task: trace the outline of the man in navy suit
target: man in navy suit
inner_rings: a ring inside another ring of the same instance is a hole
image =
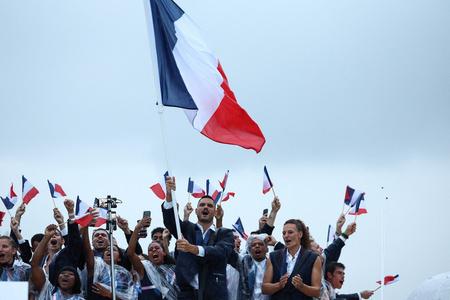
[[[164,224],[167,229],[177,238],[176,245],[178,252],[177,261],[175,271],[177,282],[180,288],[178,299],[201,300],[228,300],[227,287],[226,268],[229,255],[232,253],[234,246],[234,238],[231,229],[222,228],[216,229],[213,222],[216,214],[217,214],[215,202],[210,196],[204,196],[198,202],[195,212],[199,221],[195,224],[187,220],[182,222],[178,219],[181,229],[182,237],[178,237],[177,234],[171,194],[171,190],[175,190],[175,182],[173,178],[169,177],[166,183],[166,200],[162,206]]]
[[[332,295],[334,294],[334,289],[341,289],[344,282],[345,276],[345,267],[342,263],[336,262],[332,262],[326,265],[326,274],[327,288],[330,289],[329,294]],[[353,299],[357,300],[364,299],[369,299],[373,295],[373,291],[366,290],[359,293],[347,294],[335,294],[335,299],[349,299],[347,300]]]

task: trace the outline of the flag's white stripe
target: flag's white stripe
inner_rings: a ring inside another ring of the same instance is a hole
[[[27,180],[24,184],[23,191],[24,196],[31,190],[35,187]]]
[[[224,92],[221,86],[223,82],[223,78],[218,69],[218,60],[212,53],[212,47],[207,40],[197,25],[185,14],[175,22],[176,35],[178,40],[173,52],[179,70],[188,90],[197,106],[198,110],[185,110],[186,115],[195,129],[201,131],[212,116],[219,106],[224,96]]]

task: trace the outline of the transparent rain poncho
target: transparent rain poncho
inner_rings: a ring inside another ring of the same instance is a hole
[[[82,294],[78,294],[70,295],[63,293],[58,287],[54,293],[52,292],[56,289],[55,288],[49,281],[47,277],[46,282],[40,292],[36,298],[36,300],[85,300],[83,299]]]
[[[28,281],[29,278],[31,274],[31,267],[29,264],[25,263],[21,260],[15,259],[13,265],[9,268],[3,265],[2,272],[0,277],[0,281]]]
[[[156,265],[145,259],[142,263],[145,269],[145,271],[152,284],[152,288],[154,288],[156,293],[160,293],[163,299],[177,299],[178,287],[176,283],[175,276],[175,265],[165,265],[167,264]]]
[[[114,265],[115,271],[116,294],[118,298],[125,299],[133,299],[133,295],[134,285],[133,278],[130,272],[129,272],[124,268],[118,265]],[[99,257],[95,257],[94,273],[93,282],[97,282],[99,283],[109,290],[111,290],[110,286],[111,282],[110,273],[110,265],[106,263],[103,259]]]

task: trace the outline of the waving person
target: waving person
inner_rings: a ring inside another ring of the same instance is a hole
[[[148,254],[149,260],[145,260],[141,261],[135,253],[134,248],[138,239],[139,228],[149,227],[151,223],[151,217],[144,217],[137,225],[131,237],[129,246],[127,253],[140,280],[141,284],[141,292],[138,299],[152,300],[169,299],[177,299],[178,286],[175,283],[175,261],[170,255],[166,253],[162,244],[158,241],[152,241],[148,247]]]

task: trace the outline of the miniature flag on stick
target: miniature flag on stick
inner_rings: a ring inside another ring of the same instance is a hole
[[[333,226],[329,225],[327,239],[327,247],[329,243],[334,241],[334,240],[336,236],[336,230]]]
[[[23,202],[26,204],[28,204],[39,192],[23,175],[22,178],[22,192]]]
[[[91,207],[86,203],[80,200],[79,196],[77,196],[77,200],[75,210],[76,219],[73,221],[80,225],[84,227],[85,227],[92,221],[93,217],[90,213]]]
[[[230,197],[234,197],[235,195],[235,193],[233,192],[228,192],[223,194],[225,194],[225,195],[221,201],[221,202],[225,202],[225,201],[229,200]]]
[[[357,201],[354,206],[350,209],[349,215],[355,215],[355,222],[357,216],[362,214],[366,214],[367,212],[365,205],[364,194],[362,194],[362,195]]]
[[[52,184],[48,179],[48,183],[49,185],[50,191],[52,198],[55,198],[66,197],[66,195],[61,186],[57,184]]]
[[[0,211],[0,226],[2,226],[2,222],[4,217],[6,214],[5,212]]]
[[[384,281],[384,285],[388,285],[396,282],[399,281],[399,276],[398,274],[394,276],[387,275],[389,276],[385,276]],[[381,281],[377,281],[377,283],[381,285]]]
[[[214,199],[216,206],[221,198],[222,192],[216,189],[210,182],[210,180],[207,180],[206,183],[206,194],[210,196]]]
[[[9,210],[13,208],[17,201],[17,196],[13,190],[13,182],[10,189],[10,190],[8,194],[5,198],[1,197],[0,197],[2,200],[7,210]]]
[[[359,199],[360,200],[362,196],[363,198],[364,192],[357,190],[354,189],[348,186],[346,188],[346,192],[343,206],[342,213],[344,213],[344,209],[345,205],[348,205],[349,207],[353,207]],[[350,208],[348,209],[346,213],[347,214],[350,209]]]
[[[222,182],[220,181],[219,181],[221,188],[222,186],[223,191],[225,190],[229,174],[229,170],[227,170],[227,172],[225,174],[224,178]]]
[[[273,189],[273,185],[271,180],[270,179],[266,166],[264,166],[263,183],[263,193],[265,194],[271,190],[269,189],[272,189],[275,197],[275,193]]]
[[[157,197],[163,200],[166,198],[166,186],[165,182],[167,181],[168,171],[163,175],[164,178],[158,183],[150,187],[150,189],[154,192]]]
[[[189,176],[188,187],[188,193],[194,197],[195,198],[200,198],[202,197],[206,194],[204,190],[199,186],[193,182]]]
[[[248,236],[245,232],[245,231],[242,224],[240,217],[239,217],[235,224],[232,225],[233,229],[234,229],[238,232],[240,236],[246,240],[247,240]]]

